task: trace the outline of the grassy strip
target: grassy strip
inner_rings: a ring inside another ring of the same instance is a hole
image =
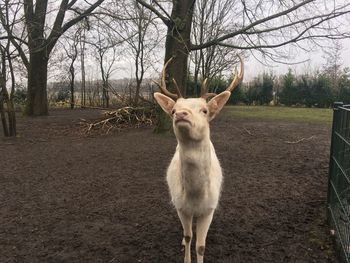
[[[225,109],[225,114],[229,116],[241,118],[247,118],[269,120],[279,120],[295,122],[302,122],[324,124],[330,124],[332,121],[332,116],[333,112],[332,109],[306,108],[281,107],[265,106],[226,106]]]

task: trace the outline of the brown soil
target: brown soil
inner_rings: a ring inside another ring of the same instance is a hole
[[[153,134],[151,128],[130,129],[105,135],[86,136],[80,133],[79,118],[96,118],[100,112],[87,110],[60,110],[51,112],[50,116],[31,119],[18,118],[19,138],[13,139],[0,139],[0,262],[93,262],[128,263],[145,262],[154,263],[183,262],[182,239],[182,229],[176,214],[170,203],[164,173],[177,144],[173,135],[161,136]],[[223,114],[212,126],[212,139],[224,170],[225,179],[221,201],[208,234],[205,258],[207,263],[249,262],[336,262],[326,223],[326,200],[330,127],[310,124],[232,119]],[[299,143],[288,143],[302,138],[309,138]]]

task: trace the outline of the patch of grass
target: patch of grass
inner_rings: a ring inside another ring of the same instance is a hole
[[[225,109],[225,114],[229,116],[241,118],[247,118],[267,120],[275,120],[295,122],[303,122],[323,124],[331,124],[333,111],[332,109],[306,108],[281,107],[277,106],[226,106]]]

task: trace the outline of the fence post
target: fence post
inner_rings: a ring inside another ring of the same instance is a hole
[[[331,142],[330,150],[329,163],[328,183],[327,202],[327,219],[329,223],[331,222],[330,219],[329,206],[331,205],[330,202],[332,188],[331,184],[333,165],[333,157],[334,137],[335,127],[336,127],[337,115],[339,108],[343,106],[343,102],[334,102],[333,105],[333,119],[332,123]]]

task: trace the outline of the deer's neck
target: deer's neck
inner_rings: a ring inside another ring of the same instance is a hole
[[[209,138],[207,138],[201,141],[195,141],[179,142],[179,154],[181,165],[181,174],[182,184],[187,195],[194,198],[199,197],[205,194],[206,189],[209,184],[209,175],[211,164],[211,142]]]

